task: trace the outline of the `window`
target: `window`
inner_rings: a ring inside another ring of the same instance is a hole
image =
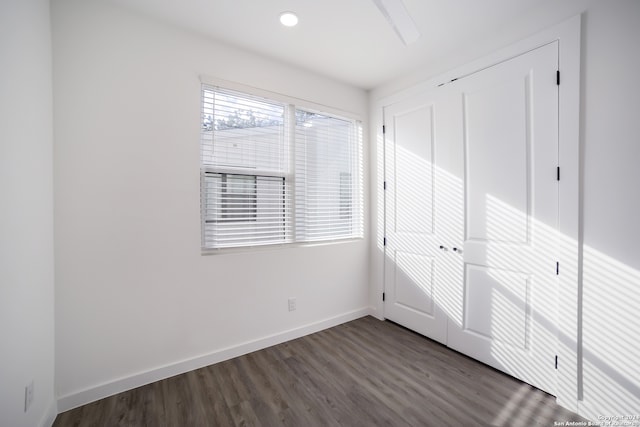
[[[361,133],[359,122],[287,103],[211,86],[204,84],[202,88],[201,171],[202,248],[210,249],[304,242],[312,242],[362,237],[362,184]]]

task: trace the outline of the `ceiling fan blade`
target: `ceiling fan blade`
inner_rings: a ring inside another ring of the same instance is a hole
[[[419,31],[404,4],[402,0],[373,0],[373,1],[395,31],[406,46],[416,41],[421,35]]]

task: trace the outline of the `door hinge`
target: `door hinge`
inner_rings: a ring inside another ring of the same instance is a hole
[[[386,237],[383,237],[383,246],[386,246],[387,242],[387,241]]]
[[[383,291],[382,296],[382,300],[384,303],[385,299],[385,294]]]
[[[386,127],[384,124],[382,127],[382,133],[385,134],[386,132]]]
[[[557,181],[560,181],[560,168],[558,165],[557,170]]]
[[[557,85],[560,85],[560,72],[561,71],[557,70],[556,75],[556,81]]]
[[[556,275],[559,275],[559,262],[556,262]]]
[[[555,369],[558,369],[558,357],[556,354],[555,359]]]
[[[385,180],[383,183],[383,190],[386,190],[387,188],[387,184]]]

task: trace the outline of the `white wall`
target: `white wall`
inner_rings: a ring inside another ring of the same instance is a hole
[[[53,175],[51,53],[51,41],[48,0],[13,0],[0,2],[0,126],[0,426],[28,427],[51,424],[57,412],[54,389],[54,267],[53,244]],[[28,411],[24,412],[25,386],[34,381],[34,400]]]
[[[583,224],[584,229],[583,288],[583,355],[584,401],[580,411],[596,420],[599,415],[640,414],[640,269],[640,166],[640,139],[638,129],[640,86],[638,78],[640,67],[640,2],[636,0],[618,0],[614,2],[595,2],[587,10],[583,18],[582,123],[584,175]]]
[[[640,240],[640,194],[637,187],[640,182],[638,123],[640,115],[640,83],[637,77],[640,64],[638,45],[640,38],[640,3],[636,0],[574,0],[544,4],[521,21],[514,22],[481,40],[470,41],[468,45],[435,63],[375,89],[369,97],[372,108],[379,100],[448,70],[466,63],[561,21],[570,16],[582,13],[581,118],[582,210],[582,257],[580,288],[581,326],[572,339],[578,342],[582,352],[575,387],[581,400],[576,405],[582,415],[595,420],[600,416],[613,416],[623,414],[637,414],[640,407],[640,371],[637,364],[640,351],[640,318],[637,314],[640,306],[640,250],[636,242]],[[379,305],[379,294],[383,291],[379,247],[372,245],[372,267],[371,305]],[[371,223],[375,226],[381,219],[373,208]],[[378,181],[380,172],[372,168],[372,182]],[[372,192],[372,206],[376,206],[379,192]],[[371,109],[372,123],[381,112]],[[372,163],[378,157],[372,144]]]
[[[224,358],[233,354],[363,315],[368,307],[368,244],[367,240],[331,245],[202,256],[200,250],[199,160],[200,74],[226,79],[367,116],[366,92],[161,24],[100,1],[64,0],[52,3],[53,47],[54,52],[56,292],[56,383],[61,411],[97,398]],[[297,297],[297,312],[287,311],[287,297]]]

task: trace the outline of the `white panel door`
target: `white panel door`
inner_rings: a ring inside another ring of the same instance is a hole
[[[409,99],[384,108],[385,134],[385,177],[386,181],[385,204],[386,217],[385,236],[385,317],[442,343],[446,343],[447,318],[441,290],[453,281],[462,281],[461,268],[460,261],[453,257],[448,256],[451,248],[446,247],[452,217],[462,223],[462,206],[458,206],[459,216],[451,215],[450,203],[463,200],[461,182],[454,188],[448,181],[448,168],[459,167],[446,145],[451,138],[450,132],[458,132],[455,126],[444,124],[456,116],[450,111],[455,105],[449,101],[437,99],[433,92],[420,94]]]
[[[448,296],[458,305],[449,313],[448,340],[449,346],[550,393],[555,391],[555,357],[557,345],[556,319],[557,289],[556,267],[557,241],[555,232],[558,212],[558,183],[556,173],[558,162],[558,89],[556,82],[558,54],[557,43],[552,43],[451,83],[447,89],[459,104],[462,121],[464,155],[459,159],[464,169],[465,204],[464,238],[455,254],[464,262],[464,279],[447,290]]]
[[[384,108],[385,136],[385,236],[385,317],[427,336],[550,393],[555,392],[555,375],[557,292],[556,263],[557,241],[555,232],[558,212],[558,88],[556,82],[558,43],[552,43],[522,55]]]

